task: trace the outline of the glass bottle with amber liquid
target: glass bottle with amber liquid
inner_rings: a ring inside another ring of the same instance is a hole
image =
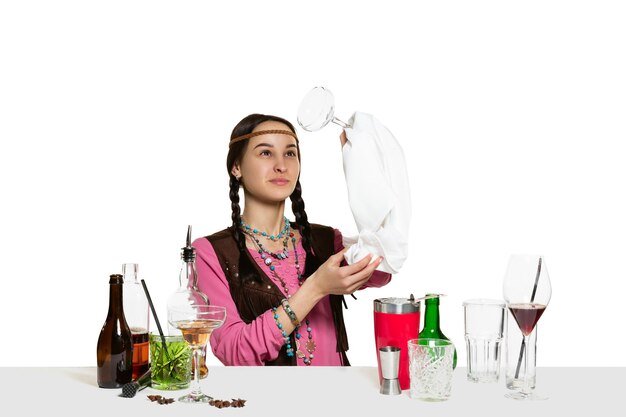
[[[110,276],[110,291],[108,315],[99,335],[97,346],[97,382],[100,388],[119,388],[132,380],[132,363],[133,347],[130,329],[125,319],[123,307],[123,275],[114,274]]]
[[[450,340],[442,331],[440,327],[439,302],[439,297],[433,297],[424,299],[425,305],[424,326],[418,337],[419,339],[428,338]],[[455,368],[457,363],[457,353],[454,349],[453,368]],[[436,294],[426,294],[426,297],[432,296]]]
[[[124,284],[124,295],[123,304],[125,317],[130,328],[133,345],[133,364],[132,379],[136,380],[149,369],[149,340],[148,336],[149,328],[149,304],[146,296],[141,284],[138,280],[138,264],[132,263],[127,263],[122,265]]]
[[[179,274],[179,289],[168,298],[168,312],[171,306],[180,306],[186,303],[193,304],[209,304],[208,296],[198,289],[198,279],[195,262],[196,258],[196,250],[191,244],[191,226],[188,227],[186,246],[181,249],[181,268]],[[206,365],[206,344],[202,350],[199,363],[200,371],[200,379],[206,378],[208,374],[208,369]],[[177,329],[168,322],[168,331],[170,335],[174,335],[183,334]],[[196,369],[192,365],[192,379]]]

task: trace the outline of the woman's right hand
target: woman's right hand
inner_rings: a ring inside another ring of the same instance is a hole
[[[382,256],[370,263],[372,256],[368,255],[359,261],[351,265],[341,266],[347,247],[343,250],[329,257],[307,281],[314,285],[318,293],[321,297],[331,294],[351,294],[365,284],[382,261]]]
[[[347,138],[345,130],[344,129],[340,135],[340,140],[341,146],[343,149],[343,147],[347,142]]]

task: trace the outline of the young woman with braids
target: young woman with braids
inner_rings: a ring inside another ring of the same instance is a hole
[[[290,122],[275,116],[252,114],[240,121],[232,131],[226,166],[230,177],[230,196],[232,211],[232,225],[225,230],[195,241],[199,289],[208,295],[212,304],[225,306],[227,310],[226,323],[211,334],[210,345],[215,356],[226,365],[349,365],[346,353],[348,346],[342,311],[343,295],[370,286],[382,286],[390,281],[392,275],[375,270],[382,260],[368,256],[351,265],[344,265],[342,235],[333,228],[309,223],[300,185],[300,151],[294,127]],[[286,198],[290,199],[295,221],[289,221],[284,214]],[[242,213],[239,196],[240,187],[244,193],[245,205]],[[342,134],[342,146],[346,137]]]

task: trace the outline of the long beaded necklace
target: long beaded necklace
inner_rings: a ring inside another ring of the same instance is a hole
[[[287,218],[285,217],[286,226],[281,233],[286,237],[283,243],[283,253],[273,253],[264,248],[260,241],[256,238],[255,234],[261,234],[266,237],[267,233],[259,231],[250,227],[246,227],[243,223],[241,228],[244,233],[251,237],[263,259],[265,264],[269,268],[270,272],[280,283],[285,293],[287,299],[291,298],[287,284],[277,273],[271,259],[266,256],[268,254],[277,259],[282,260],[288,258],[287,243],[290,237],[295,255],[295,265],[299,286],[303,285],[304,279],[301,272],[296,245],[296,239],[293,232],[286,233],[290,224]],[[312,330],[309,319],[306,317],[305,322],[308,335],[308,339],[305,344],[305,349],[309,354],[308,358],[300,348],[301,346],[300,340],[302,336],[300,332],[301,325],[299,324],[295,327],[296,347],[296,356],[304,361],[305,365],[310,366],[314,357],[314,353],[316,349],[316,344],[312,337]]]

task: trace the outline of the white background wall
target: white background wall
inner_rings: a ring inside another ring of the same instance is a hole
[[[324,85],[335,93],[338,116],[346,119],[356,110],[374,114],[395,134],[407,153],[413,203],[410,256],[400,274],[384,289],[362,291],[346,313],[354,365],[375,365],[372,323],[372,299],[438,291],[449,295],[442,300],[442,328],[458,347],[460,364],[465,364],[461,301],[474,297],[501,298],[501,282],[509,254],[517,252],[543,253],[553,282],[553,299],[539,325],[538,365],[543,366],[625,366],[626,335],[621,324],[626,274],[625,125],[626,97],[626,8],[621,1],[553,1],[291,2],[127,1],[5,1],[0,4],[0,263],[2,267],[0,366],[95,366],[97,338],[108,308],[108,274],[121,272],[122,262],[137,262],[165,321],[165,299],[177,287],[179,256],[188,223],[194,225],[194,238],[227,227],[230,217],[225,160],[230,130],[244,116],[255,111],[280,115],[295,121],[300,98],[315,85]],[[310,220],[354,232],[346,196],[338,140],[340,129],[333,125],[316,134],[301,132],[304,196]],[[582,336],[599,336],[604,350],[591,352]]]

